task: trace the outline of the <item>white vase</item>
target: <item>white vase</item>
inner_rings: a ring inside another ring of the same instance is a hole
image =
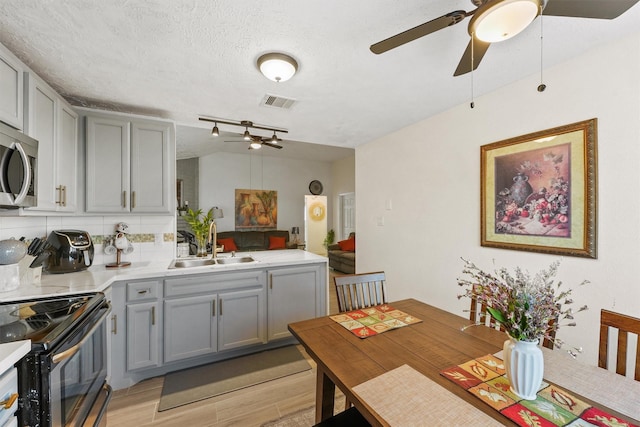
[[[538,391],[542,382],[544,369],[544,361],[542,351],[538,345],[539,341],[532,342],[524,341],[519,341],[511,337],[504,342],[503,351],[503,359],[506,371],[506,374],[511,386],[511,391],[518,396],[526,400],[535,400]]]

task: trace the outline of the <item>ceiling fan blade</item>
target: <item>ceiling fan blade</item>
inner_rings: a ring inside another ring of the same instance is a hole
[[[613,19],[619,16],[636,4],[640,0],[549,0],[543,11],[543,15],[570,17],[605,19]]]
[[[455,24],[463,20],[467,15],[466,11],[457,10],[403,32],[376,43],[370,46],[370,50],[376,54],[380,54],[397,47],[439,30]]]
[[[282,149],[283,147],[281,145],[275,144],[268,142],[263,141],[262,144],[272,148]]]
[[[455,77],[469,72],[476,69],[484,56],[490,45],[491,44],[472,37],[462,57],[454,74]],[[472,48],[472,42],[473,44],[473,68],[471,68]]]

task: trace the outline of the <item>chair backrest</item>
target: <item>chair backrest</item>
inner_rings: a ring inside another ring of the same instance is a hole
[[[626,376],[627,368],[627,346],[629,334],[633,334],[637,336],[635,355],[635,366],[634,379],[640,382],[640,319],[606,310],[602,309],[601,314],[598,366],[607,369],[608,365],[609,348],[608,344],[609,340],[609,327],[618,329],[618,335],[616,353],[616,373]]]
[[[497,330],[504,331],[504,329],[501,324],[490,315],[487,311],[487,305],[478,301],[476,297],[471,297],[470,314],[469,319],[475,323],[483,325]],[[542,344],[545,348],[553,349],[554,347],[553,339],[555,339],[556,329],[553,327],[556,321],[555,319],[549,322],[549,329],[547,332],[548,337],[544,337]]]
[[[355,310],[387,303],[385,284],[386,281],[384,272],[372,272],[374,273],[355,274],[338,276],[334,277],[336,291],[339,311],[343,312]]]

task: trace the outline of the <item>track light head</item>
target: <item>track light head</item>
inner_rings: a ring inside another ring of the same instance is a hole
[[[219,130],[217,126],[217,123],[215,123],[211,133],[213,135],[211,136],[218,137],[219,135]]]
[[[273,135],[270,141],[271,143],[276,144],[279,142],[279,139],[278,139],[276,134],[274,130],[274,132]]]
[[[245,132],[243,134],[243,138],[245,141],[249,141],[251,140],[251,136],[248,130],[248,128],[245,128]]]

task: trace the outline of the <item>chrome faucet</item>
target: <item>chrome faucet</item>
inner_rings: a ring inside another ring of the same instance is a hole
[[[212,250],[212,258],[216,258],[217,256],[217,250],[216,252],[217,244],[217,229],[216,225],[215,220],[213,220],[210,225],[209,230],[208,243],[211,244]]]

